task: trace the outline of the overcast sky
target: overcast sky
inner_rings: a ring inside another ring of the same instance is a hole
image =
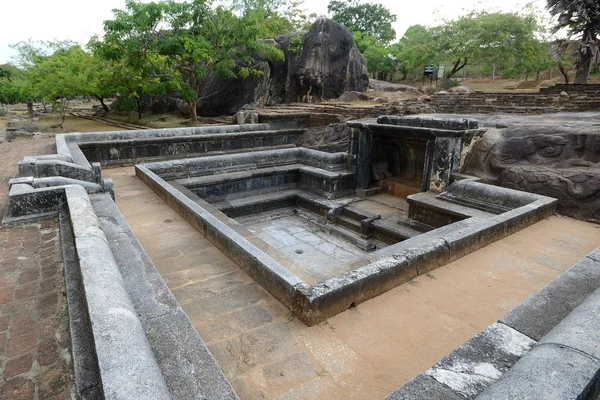
[[[102,25],[103,21],[112,17],[112,9],[124,9],[125,0],[101,0],[97,1],[83,0],[28,0],[23,3],[15,0],[1,0],[0,15],[0,64],[11,61],[15,53],[8,45],[29,39],[38,40],[72,40],[85,44],[93,34],[102,34],[103,29]],[[442,19],[452,19],[471,10],[505,11],[509,12],[523,10],[528,3],[532,3],[541,13],[546,14],[544,8],[545,0],[429,0],[423,1],[381,0],[372,2],[379,2],[389,9],[392,13],[397,15],[397,21],[394,26],[398,39],[409,26],[416,24],[432,26]],[[321,15],[326,15],[328,0],[304,0],[304,8]]]

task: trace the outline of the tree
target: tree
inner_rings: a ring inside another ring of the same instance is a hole
[[[103,41],[96,39],[92,47],[105,58],[122,62],[139,76],[141,82],[153,82],[165,88],[174,86],[181,92],[182,98],[189,103],[192,124],[197,124],[196,105],[204,82],[211,72],[217,73],[226,78],[245,78],[252,74],[263,73],[255,66],[255,55],[261,55],[266,58],[281,57],[282,53],[273,46],[258,40],[260,26],[253,18],[238,18],[232,12],[221,7],[212,10],[206,0],[196,0],[178,3],[173,0],[167,0],[159,2],[142,3],[132,0],[126,0],[126,11],[114,10],[114,19],[104,23],[105,36]]]
[[[414,25],[409,27],[401,39],[397,43],[393,45],[391,51],[394,57],[400,64],[401,71],[404,73],[404,79],[409,72],[422,71],[423,67],[436,58],[437,51],[436,47],[436,43],[433,37],[431,30],[421,25]]]
[[[390,47],[379,43],[374,35],[362,32],[353,32],[353,38],[357,46],[363,55],[367,64],[368,71],[374,75],[378,79],[385,79],[393,72],[394,66],[394,58],[390,51]]]
[[[308,30],[312,22],[316,17],[316,13],[308,13],[306,9],[301,8],[302,1],[298,0],[287,1],[285,0],[233,0],[231,3],[231,10],[257,22],[260,26],[260,37],[265,38],[273,38],[282,34],[303,30]]]
[[[59,41],[55,42],[42,42],[38,44],[30,42],[22,42],[12,46],[19,51],[18,59],[25,71],[25,79],[24,92],[28,98],[52,103],[52,110],[59,115],[60,121],[58,125],[62,127],[70,101],[76,96],[90,94],[90,87],[86,69],[89,64],[88,60],[90,56],[79,45],[69,41]]]
[[[0,103],[9,104],[13,104],[25,101],[22,88],[23,86],[23,71],[17,67],[11,64],[0,65]]]
[[[391,14],[389,10],[380,4],[360,4],[360,0],[331,0],[328,6],[328,11],[334,21],[344,25],[354,32],[356,31],[373,35],[380,44],[387,45],[395,38],[396,34],[391,24],[396,21],[396,15]]]
[[[589,75],[590,67],[594,59],[597,55],[600,49],[600,2],[596,0],[547,0],[547,8],[552,16],[557,17],[556,25],[554,27],[554,32],[558,32],[559,30],[566,29],[569,36],[576,39],[579,43],[578,50],[578,56],[576,62],[576,70],[575,83],[586,83]]]

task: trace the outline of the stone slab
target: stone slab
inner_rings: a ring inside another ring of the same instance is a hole
[[[384,398],[384,400],[458,400],[463,400],[464,398],[458,395],[452,390],[429,376],[421,374],[411,380]]]
[[[600,361],[569,348],[551,344],[537,345],[522,358],[498,381],[477,397],[478,400],[542,399],[549,400],[583,399],[590,390],[592,383],[597,376],[600,368]]]
[[[579,261],[572,267],[549,284],[523,302],[503,317],[500,321],[505,324],[538,341],[549,332],[572,311],[600,286],[600,266],[588,256]]]

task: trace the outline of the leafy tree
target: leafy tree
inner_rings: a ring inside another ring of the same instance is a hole
[[[368,69],[376,78],[384,79],[394,71],[394,60],[389,47],[379,43],[374,35],[362,32],[354,32],[353,35],[354,40],[357,46],[363,55],[367,64]]]
[[[328,6],[328,11],[334,21],[344,25],[354,32],[360,32],[373,35],[380,44],[387,45],[395,38],[396,34],[391,24],[396,21],[396,15],[391,14],[389,10],[380,4],[369,4],[371,3],[360,4],[360,0],[331,0]]]
[[[254,20],[260,27],[260,38],[273,38],[282,34],[303,30],[308,30],[312,22],[316,17],[316,13],[310,13],[301,7],[302,1],[298,0],[287,1],[283,0],[232,0],[231,4],[231,8],[235,13],[239,13],[246,18]]]
[[[596,0],[547,0],[547,8],[552,16],[557,17],[556,25],[553,30],[556,32],[562,29],[566,29],[569,36],[576,39],[579,43],[578,54],[576,65],[576,70],[575,83],[586,83],[589,75],[590,67],[594,59],[597,55],[600,49],[600,2]]]
[[[204,81],[212,71],[226,78],[245,78],[252,74],[263,73],[255,66],[255,55],[262,54],[267,58],[274,57],[281,57],[281,52],[269,45],[258,40],[260,25],[252,18],[238,18],[232,12],[221,7],[212,10],[206,0],[196,0],[178,3],[173,0],[145,3],[127,0],[125,11],[114,10],[114,19],[104,23],[105,34],[103,43],[96,39],[92,47],[105,58],[121,62],[136,73],[141,84],[152,82],[144,88],[177,88],[181,93],[183,99],[188,102],[193,124],[197,124],[196,104]],[[136,91],[138,102],[141,94]]]
[[[397,43],[393,45],[391,51],[394,57],[400,64],[400,68],[405,80],[407,73],[415,70],[422,71],[423,67],[436,58],[436,44],[431,30],[421,25],[414,25],[409,27],[401,39]]]
[[[11,64],[0,65],[0,103],[8,104],[12,104],[24,101],[26,100],[23,94],[22,85],[23,87],[23,71]]]
[[[89,56],[80,46],[69,41],[57,42],[42,42],[37,45],[31,42],[22,42],[12,46],[19,51],[18,59],[25,71],[25,84],[23,89],[26,97],[52,103],[52,111],[60,115],[59,127],[63,124],[70,101],[76,96],[89,94],[90,86],[87,76],[87,69]]]

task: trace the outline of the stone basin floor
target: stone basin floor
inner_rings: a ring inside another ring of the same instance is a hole
[[[363,257],[368,253],[352,243],[327,231],[322,225],[312,222],[305,212],[294,210],[289,210],[276,218],[269,218],[269,212],[236,219],[240,222],[252,233],[264,241],[279,252],[291,262],[286,265],[292,265],[291,271],[306,282],[312,284],[340,275],[352,269],[352,263]],[[355,199],[339,199],[345,203],[350,203],[354,209],[373,214],[380,214],[383,220],[392,220],[397,221],[398,217],[407,217],[408,204],[405,200],[386,194],[379,194],[370,198],[354,201]],[[377,242],[377,248],[386,247],[383,243]],[[280,215],[279,211],[271,215]]]
[[[243,272],[139,180],[135,176],[133,168],[104,169],[103,175],[114,179],[117,205],[238,394],[243,399],[380,399],[413,377],[425,371],[438,360],[495,321],[600,245],[600,226],[559,216],[549,218],[353,308],[310,328],[306,326]]]

